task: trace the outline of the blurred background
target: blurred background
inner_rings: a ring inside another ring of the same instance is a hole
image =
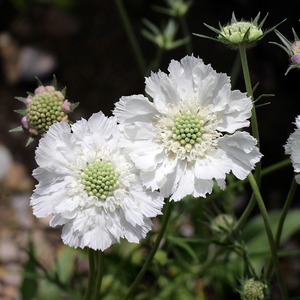
[[[25,133],[9,133],[9,130],[20,125],[20,116],[13,111],[22,108],[22,104],[14,99],[16,96],[26,97],[28,92],[33,92],[37,85],[35,75],[45,84],[50,83],[54,73],[61,88],[67,86],[67,98],[73,102],[80,102],[80,105],[70,117],[74,121],[82,117],[87,118],[93,113],[102,110],[105,114],[110,115],[115,103],[121,96],[144,93],[144,76],[141,72],[134,55],[116,5],[117,1],[97,0],[86,1],[72,0],[0,0],[0,163],[1,187],[0,210],[0,299],[18,299],[17,291],[21,281],[18,271],[24,261],[25,253],[21,248],[27,248],[29,238],[42,246],[38,251],[46,253],[45,262],[53,260],[57,246],[60,242],[59,236],[54,230],[47,227],[47,221],[37,221],[32,217],[29,205],[29,198],[35,183],[31,176],[31,171],[35,168],[34,153],[37,141],[25,148],[27,137]],[[283,146],[294,127],[292,123],[300,112],[299,81],[300,72],[293,70],[286,76],[284,74],[289,64],[288,57],[282,49],[268,42],[272,41],[279,42],[278,36],[272,33],[248,51],[249,65],[253,84],[260,83],[255,94],[275,94],[273,98],[263,99],[262,103],[270,101],[272,104],[258,108],[258,118],[261,137],[261,150],[264,155],[262,162],[264,168],[285,158]],[[219,22],[223,25],[230,21],[233,10],[238,19],[251,20],[261,11],[261,19],[268,13],[263,29],[270,28],[286,18],[285,22],[278,27],[279,31],[289,39],[293,39],[292,28],[300,35],[299,9],[293,4],[281,1],[262,1],[244,0],[226,1],[194,0],[186,18],[190,33],[198,33],[215,36],[203,23],[218,27]],[[159,26],[169,18],[152,9],[154,5],[165,6],[165,1],[135,0],[124,0],[123,3],[147,65],[151,63],[157,50],[156,46],[144,37],[140,32],[145,26],[142,19],[147,19]],[[211,65],[216,71],[230,74],[237,53],[222,44],[192,36],[192,53]],[[263,179],[262,191],[269,209],[281,207],[293,175],[291,167],[287,167]],[[165,72],[171,59],[179,60],[186,55],[186,50],[183,46],[163,53],[159,68]],[[234,88],[245,91],[241,72],[237,78]],[[178,38],[182,37],[182,33],[178,31]],[[300,269],[299,263],[293,266]],[[43,235],[46,230],[48,236]]]

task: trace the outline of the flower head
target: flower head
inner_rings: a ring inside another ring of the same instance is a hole
[[[231,170],[238,179],[244,179],[260,159],[261,155],[256,146],[256,141],[249,133],[237,130],[249,125],[248,119],[251,115],[252,103],[250,98],[238,91],[232,91],[228,75],[218,73],[212,69],[210,65],[205,65],[201,59],[191,56],[187,56],[180,61],[173,60],[169,66],[169,75],[160,71],[146,78],[146,91],[153,100],[152,102],[142,95],[135,95],[121,98],[116,104],[114,112],[118,119],[123,135],[123,141],[121,145],[128,150],[129,155],[136,166],[140,170],[143,183],[153,190],[159,189],[163,195],[177,201],[188,195],[199,197],[211,192],[215,181],[221,188],[225,188],[225,177]]]
[[[244,281],[242,286],[241,297],[242,295],[242,300],[265,300],[268,294],[268,286],[264,282],[251,278]]]
[[[154,6],[154,9],[157,11],[175,18],[180,18],[184,17],[187,13],[192,4],[192,0],[165,0],[165,2],[167,6],[167,8],[159,6]]]
[[[240,21],[235,21],[230,24],[223,27],[218,37],[218,39],[222,40],[226,43],[227,42],[234,44],[240,44],[245,43],[247,44],[252,43],[260,38],[263,34],[263,32],[261,28],[260,29],[257,25],[250,23],[252,22]]]
[[[300,40],[293,28],[292,30],[294,38],[292,42],[289,41],[286,37],[282,35],[279,31],[275,30],[275,32],[278,37],[282,43],[283,44],[279,44],[275,42],[271,42],[274,44],[278,46],[284,50],[288,55],[290,59],[291,63],[286,72],[285,74],[286,76],[291,69],[300,68]]]
[[[291,156],[291,160],[296,174],[295,179],[298,184],[300,184],[300,174],[300,155],[299,157],[300,149],[300,115],[296,117],[296,121],[295,123],[296,127],[295,131],[290,135],[284,147],[285,149],[285,153]]]
[[[50,127],[45,137],[40,140],[36,153],[36,160],[39,167],[33,171],[33,175],[39,182],[31,198],[31,203],[34,214],[38,217],[52,216],[50,223],[51,227],[63,225],[62,238],[65,244],[75,247],[98,249],[104,250],[112,244],[119,242],[122,237],[131,242],[138,242],[151,228],[152,223],[150,218],[160,214],[163,203],[163,198],[159,193],[146,190],[141,183],[134,166],[120,150],[118,143],[119,135],[115,118],[107,118],[100,112],[92,115],[87,121],[83,119],[70,126],[67,122],[56,123]]]
[[[213,231],[218,234],[226,232],[230,233],[233,229],[235,224],[235,220],[233,216],[228,214],[220,214],[213,219],[212,220],[210,226]]]
[[[267,14],[259,24],[260,13],[258,13],[254,20],[246,21],[242,19],[238,22],[233,12],[231,22],[224,26],[219,23],[219,29],[206,24],[203,24],[217,34],[216,38],[211,37],[199,34],[194,34],[197,36],[210,39],[216,41],[221,42],[233,48],[238,48],[241,46],[248,47],[253,46],[256,42],[260,40],[270,32],[274,30],[281,22],[270,29],[265,31],[262,30],[263,25],[267,17]]]
[[[159,48],[168,51],[174,49],[183,45],[187,43],[188,42],[188,38],[177,39],[178,40],[175,39],[178,29],[176,24],[174,20],[170,19],[163,29],[160,29],[155,25],[151,22],[149,20],[145,19],[143,21],[147,29],[143,29],[142,32],[143,36],[152,42]]]
[[[61,91],[57,90],[56,84],[45,86],[41,85],[36,88],[33,94],[30,92],[26,98],[20,97],[15,98],[21,101],[26,105],[26,109],[17,110],[15,111],[19,113],[24,116],[21,121],[22,126],[12,130],[13,131],[18,131],[24,129],[29,133],[30,137],[27,143],[28,144],[36,137],[44,136],[52,124],[63,121],[66,122],[68,121],[68,114],[74,110],[78,103],[72,104],[69,100],[65,99],[65,90]]]

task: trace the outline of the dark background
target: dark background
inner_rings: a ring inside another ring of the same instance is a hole
[[[55,68],[36,74],[43,83],[49,83],[55,73],[60,85],[67,87],[67,97],[74,102],[80,101],[80,105],[72,116],[73,121],[82,117],[87,118],[93,113],[102,110],[105,114],[110,115],[115,103],[121,96],[142,93],[144,89],[144,79],[140,72],[114,2],[106,0],[90,1],[69,0],[43,1],[39,0],[23,1],[19,0],[9,1],[2,1],[0,3],[0,33],[9,33],[19,51],[29,46],[50,54],[55,61]],[[264,101],[271,101],[271,104],[258,109],[258,119],[261,138],[261,150],[264,155],[262,160],[263,168],[286,158],[283,147],[289,135],[294,129],[293,121],[300,112],[299,85],[299,70],[292,70],[286,77],[284,74],[289,64],[288,57],[282,49],[269,43],[269,41],[280,42],[275,33],[271,33],[254,47],[248,50],[249,65],[253,83],[261,82],[254,96],[264,93],[276,95]],[[278,28],[287,38],[292,39],[292,27],[299,32],[300,25],[297,5],[281,1],[249,1],[245,0],[227,1],[203,1],[195,1],[188,14],[187,19],[191,32],[214,36],[213,32],[206,28],[203,23],[217,27],[219,22],[224,25],[229,22],[233,11],[238,19],[242,18],[249,20],[261,12],[261,19],[268,13],[268,17],[263,28],[267,29],[287,18]],[[8,78],[5,67],[9,58],[2,53],[1,59],[0,100],[0,142],[9,148],[15,159],[25,164],[29,174],[35,166],[34,157],[35,142],[25,149],[27,137],[22,133],[8,133],[9,129],[19,126],[20,116],[12,111],[22,108],[22,104],[14,99],[15,96],[26,96],[26,91],[33,91],[37,84],[30,68],[13,79]],[[152,10],[152,4],[164,5],[164,1],[124,0],[124,4],[146,60],[149,64],[156,50],[155,46],[141,35],[142,19],[146,18],[159,25],[164,16]],[[222,44],[192,36],[193,54],[202,58],[205,63],[210,63],[215,70],[229,74],[237,53]],[[282,205],[281,195],[286,193],[293,174],[292,168],[288,167],[268,176],[264,181],[262,188],[269,206],[274,207]],[[182,47],[164,54],[161,69],[165,71],[171,59],[181,59],[185,54],[185,48]],[[245,91],[241,73],[234,87]]]

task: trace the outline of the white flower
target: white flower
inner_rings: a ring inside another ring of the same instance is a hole
[[[295,173],[300,173],[300,115],[296,117],[296,123],[295,121],[296,128],[294,132],[290,135],[284,147],[285,149],[285,153],[291,156],[292,165],[293,165]],[[297,174],[295,177],[296,182],[300,185],[300,174]]]
[[[146,92],[153,99],[152,103],[144,95],[135,95],[121,98],[116,104],[114,112],[118,119],[123,138],[122,146],[126,148],[132,160],[140,172],[143,183],[153,190],[159,189],[163,195],[177,201],[188,195],[199,197],[212,192],[214,181],[224,190],[226,174],[232,171],[237,178],[244,179],[254,167],[262,156],[256,146],[257,141],[249,133],[236,130],[249,125],[248,119],[251,115],[252,104],[251,99],[239,91],[231,91],[230,78],[226,75],[215,72],[210,65],[205,65],[201,59],[189,55],[179,62],[174,60],[169,65],[169,75],[162,72],[152,73],[150,77],[146,78]]]
[[[88,120],[83,119],[70,126],[65,121],[51,126],[45,137],[40,140],[36,153],[36,160],[39,167],[33,171],[33,176],[39,181],[31,198],[31,203],[34,214],[38,217],[45,217],[52,214],[51,226],[63,225],[62,234],[62,239],[65,244],[75,247],[106,250],[111,244],[119,242],[120,238],[124,238],[131,242],[137,242],[146,235],[151,228],[152,223],[150,218],[160,214],[163,203],[163,197],[157,192],[148,191],[143,188],[135,167],[120,150],[118,144],[119,134],[115,117],[107,118],[100,112],[92,115]]]

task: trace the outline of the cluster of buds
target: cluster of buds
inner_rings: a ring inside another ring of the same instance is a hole
[[[296,68],[300,68],[300,40],[293,28],[292,30],[294,38],[292,42],[291,42],[277,30],[275,32],[277,36],[278,36],[282,43],[283,44],[279,44],[275,42],[271,42],[276,45],[277,45],[283,49],[288,55],[290,59],[291,63],[285,74],[285,75],[292,69]]]
[[[26,105],[26,109],[17,110],[15,111],[23,116],[21,122],[22,126],[16,128],[10,131],[17,131],[24,130],[28,132],[30,136],[28,140],[27,145],[36,137],[44,137],[50,126],[58,122],[69,122],[68,114],[74,110],[77,107],[78,103],[72,104],[69,100],[65,98],[65,89],[61,91],[58,90],[55,85],[40,85],[35,89],[34,93],[28,93],[27,98],[20,97],[16,97],[16,99],[22,102]]]
[[[218,39],[234,44],[251,43],[259,39],[263,34],[263,32],[261,28],[256,25],[251,23],[252,22],[238,21],[240,22],[235,21],[230,24],[222,28],[220,33],[218,37]]]
[[[242,285],[241,295],[241,299],[244,300],[263,300],[268,299],[269,292],[268,291],[268,287],[266,283],[262,281],[254,279],[255,278],[245,279]]]

